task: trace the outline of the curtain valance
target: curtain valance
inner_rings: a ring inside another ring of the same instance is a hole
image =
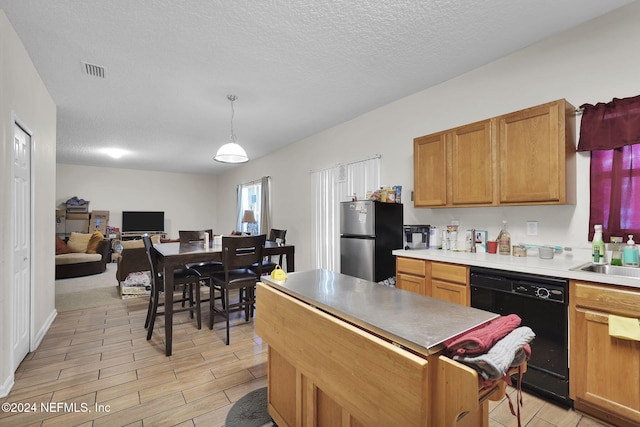
[[[583,110],[581,124],[578,151],[609,150],[640,143],[640,96],[625,98],[615,98],[609,103],[584,104],[579,107]]]

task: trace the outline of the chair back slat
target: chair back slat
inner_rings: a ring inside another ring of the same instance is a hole
[[[260,264],[262,259],[263,247],[266,240],[266,235],[261,235],[257,236],[244,236],[240,237],[232,236],[222,236],[222,246],[223,264],[225,271],[250,267],[255,264]]]

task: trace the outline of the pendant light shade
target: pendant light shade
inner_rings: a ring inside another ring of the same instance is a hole
[[[228,95],[227,97],[231,104],[231,110],[232,110],[230,131],[229,142],[221,146],[218,150],[214,158],[218,162],[235,164],[240,163],[248,162],[248,157],[245,150],[237,143],[237,138],[234,132],[233,125],[234,112],[233,103],[238,98],[234,95]]]

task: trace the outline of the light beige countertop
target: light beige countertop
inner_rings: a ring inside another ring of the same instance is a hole
[[[626,286],[640,288],[640,278],[634,278],[570,270],[573,268],[590,262],[590,251],[581,249],[572,251],[566,251],[560,254],[556,253],[553,259],[541,259],[536,255],[529,254],[525,257],[518,257],[507,255],[436,250],[437,249],[407,250],[398,249],[393,251],[393,255],[411,258],[489,268],[563,278],[582,280],[592,282]]]

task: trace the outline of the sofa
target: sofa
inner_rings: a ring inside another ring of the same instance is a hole
[[[89,233],[77,233],[73,232],[66,242],[56,235],[55,276],[56,279],[78,277],[102,273],[106,270],[106,266],[109,259],[111,248],[110,239],[105,239],[103,235],[99,232]]]

